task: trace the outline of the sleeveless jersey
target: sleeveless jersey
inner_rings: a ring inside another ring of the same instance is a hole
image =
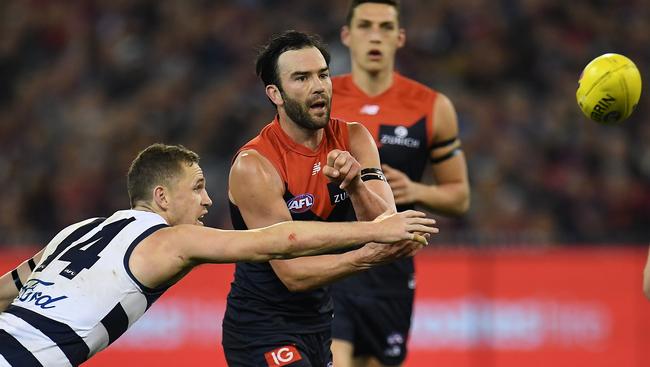
[[[117,211],[110,217],[89,219],[70,226],[57,234],[47,246],[40,261],[8,309],[0,315],[0,365],[19,366],[77,366],[112,343],[134,323],[167,288],[150,289],[139,283],[131,273],[128,264],[131,253],[138,243],[156,230],[168,226],[163,218],[154,213],[134,210]]]
[[[430,148],[432,143],[434,123],[433,118],[433,105],[438,93],[423,85],[394,72],[393,84],[386,92],[374,97],[370,97],[357,87],[350,74],[332,78],[333,91],[332,108],[332,116],[361,123],[368,129],[375,139],[379,151],[381,163],[390,165],[404,172],[412,181],[420,181],[429,159]],[[413,258],[405,258],[350,277],[334,284],[333,291],[339,291],[390,296],[411,293],[415,286]],[[413,209],[413,205],[397,206],[398,211]]]
[[[344,221],[353,209],[346,193],[335,184],[330,183],[320,170],[327,164],[327,155],[332,149],[349,150],[348,123],[333,118],[324,129],[323,138],[316,151],[296,143],[282,130],[276,117],[274,121],[264,127],[259,135],[241,148],[237,154],[243,150],[254,149],[272,163],[285,185],[284,198],[293,220],[328,221]],[[223,329],[249,333],[258,336],[262,333],[288,333],[292,334],[315,333],[329,330],[331,323],[333,306],[329,292],[326,287],[304,292],[290,292],[276,275],[271,265],[267,263],[237,263],[223,323]],[[231,219],[235,229],[247,229],[238,207],[231,203]]]

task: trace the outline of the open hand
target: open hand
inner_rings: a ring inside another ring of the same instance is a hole
[[[382,163],[382,169],[387,180],[392,190],[396,205],[411,204],[415,202],[415,195],[414,191],[416,187],[412,180],[403,172],[388,165]]]
[[[403,212],[395,213],[386,212],[375,219],[373,223],[377,224],[376,236],[374,242],[392,243],[404,240],[408,240],[418,242],[424,246],[428,244],[427,240],[428,236],[439,232],[438,228],[433,225],[437,222],[431,218],[427,218],[425,213],[413,210],[408,210]]]

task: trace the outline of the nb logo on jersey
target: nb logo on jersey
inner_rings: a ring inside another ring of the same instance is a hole
[[[302,213],[307,211],[313,206],[314,202],[314,198],[312,194],[307,193],[296,196],[287,202],[287,206],[291,213]]]
[[[269,367],[281,367],[303,359],[298,350],[293,346],[289,345],[281,347],[269,352],[265,353],[265,358]]]
[[[65,296],[53,297],[41,291],[36,291],[36,287],[40,285],[47,287],[53,285],[53,282],[47,282],[37,279],[29,279],[21,289],[19,293],[18,300],[26,303],[33,302],[34,304],[42,309],[50,309],[56,307],[54,303],[69,297]]]
[[[312,171],[312,176],[316,175],[321,169],[321,162],[317,162],[319,163],[314,164]]]
[[[397,126],[394,130],[393,135],[385,134],[380,135],[380,143],[384,145],[395,145],[404,146],[410,148],[419,148],[421,143],[422,142],[418,139],[408,137],[409,132],[407,127],[402,126]]]
[[[380,107],[379,105],[365,105],[361,108],[360,113],[363,114],[370,115],[374,115],[378,114]]]

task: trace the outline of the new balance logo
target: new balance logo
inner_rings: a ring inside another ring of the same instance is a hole
[[[312,176],[317,174],[321,169],[321,163],[319,162],[315,164],[314,165],[312,171]]]
[[[380,107],[377,105],[365,105],[361,108],[360,112],[361,114],[372,115],[376,115],[379,111]]]

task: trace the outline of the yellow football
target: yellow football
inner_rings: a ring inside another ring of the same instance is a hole
[[[578,104],[585,116],[599,123],[616,123],[627,119],[633,112],[640,98],[642,86],[640,73],[635,64],[628,58],[619,54],[609,53],[600,56],[591,61],[584,69],[579,79],[579,84],[576,94]]]

